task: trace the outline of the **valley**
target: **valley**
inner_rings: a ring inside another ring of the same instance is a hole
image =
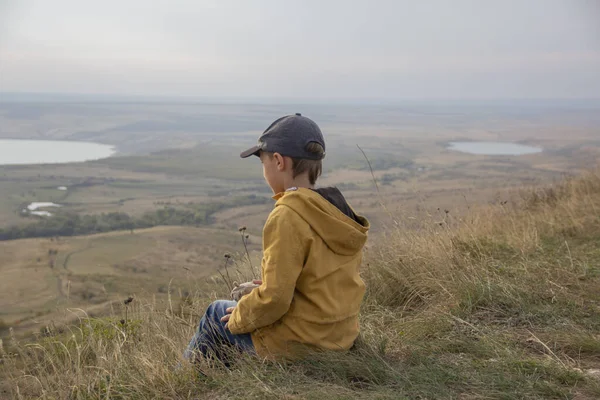
[[[516,187],[531,187],[577,174],[594,166],[600,158],[600,113],[578,105],[501,106],[413,104],[396,106],[286,105],[137,104],[101,103],[74,104],[0,103],[0,138],[31,140],[83,140],[115,146],[118,154],[101,160],[58,164],[0,165],[0,243],[0,320],[21,335],[41,331],[48,324],[66,320],[65,309],[79,308],[98,315],[110,312],[115,303],[130,295],[151,297],[166,304],[218,283],[223,266],[223,254],[232,253],[242,275],[248,274],[246,256],[237,227],[248,227],[251,257],[256,266],[260,260],[261,229],[273,203],[257,159],[239,160],[238,152],[252,144],[272,119],[300,109],[323,127],[328,147],[320,186],[338,186],[355,209],[372,220],[372,239],[384,235],[399,219],[431,225],[450,217],[458,218],[474,206],[510,201]],[[469,154],[448,149],[450,141],[512,142],[541,147],[543,152],[520,155]],[[32,203],[55,203],[61,207],[42,207],[26,211]]]

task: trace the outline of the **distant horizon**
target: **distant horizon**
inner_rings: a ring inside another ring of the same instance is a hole
[[[60,92],[0,91],[0,102],[21,102],[42,101],[59,102],[80,100],[101,101],[116,101],[133,102],[138,101],[153,102],[170,101],[188,103],[223,104],[271,104],[275,103],[288,104],[315,104],[346,105],[390,105],[406,103],[461,103],[466,104],[475,102],[496,103],[514,102],[521,103],[530,103],[535,102],[540,104],[590,102],[600,104],[600,97],[556,97],[552,98],[542,97],[408,97],[401,98],[383,97],[374,98],[364,97],[347,98],[343,97],[336,98],[316,97],[283,97],[261,96],[217,96],[183,95],[143,94],[108,93]]]

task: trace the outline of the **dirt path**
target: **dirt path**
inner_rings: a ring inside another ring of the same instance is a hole
[[[69,293],[66,293],[64,288],[65,284],[64,280],[65,278],[64,274],[69,271],[68,266],[69,261],[72,255],[76,254],[81,253],[90,249],[93,248],[92,242],[88,240],[86,246],[77,250],[68,253],[63,261],[62,265],[64,270],[60,272],[56,272],[57,283],[57,287],[58,291],[60,297],[67,298]]]
[[[68,270],[68,263],[72,255],[83,252],[93,247],[91,242],[88,239],[86,247],[68,253],[63,262],[63,269]]]

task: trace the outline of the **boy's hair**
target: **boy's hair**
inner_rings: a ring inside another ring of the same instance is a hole
[[[317,179],[322,173],[322,159],[324,155],[324,148],[319,143],[311,142],[306,146],[305,150],[315,155],[318,160],[292,158],[292,164],[293,176],[294,178],[303,173],[308,171],[308,175],[310,184],[314,185]]]
[[[306,151],[315,155],[316,160],[306,159],[292,158],[292,166],[293,178],[294,178],[308,171],[309,184],[314,185],[322,173],[322,159],[324,156],[325,150],[319,143],[311,142],[305,148]],[[271,158],[274,153],[267,153]]]

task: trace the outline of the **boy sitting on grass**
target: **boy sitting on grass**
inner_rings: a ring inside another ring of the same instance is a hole
[[[242,158],[258,155],[263,165],[264,178],[274,193],[275,207],[269,216],[263,231],[263,256],[261,270],[262,280],[253,281],[258,286],[237,302],[222,300],[212,303],[201,320],[199,326],[184,355],[189,360],[194,360],[196,355],[213,356],[223,360],[226,348],[232,348],[270,359],[299,356],[301,349],[330,350],[349,350],[359,333],[358,313],[365,290],[365,286],[359,275],[363,247],[367,239],[368,221],[354,212],[336,187],[315,189],[315,184],[322,171],[322,160],[325,155],[325,145],[322,133],[315,122],[299,114],[279,118],[269,126],[259,139],[259,144],[240,154]]]

